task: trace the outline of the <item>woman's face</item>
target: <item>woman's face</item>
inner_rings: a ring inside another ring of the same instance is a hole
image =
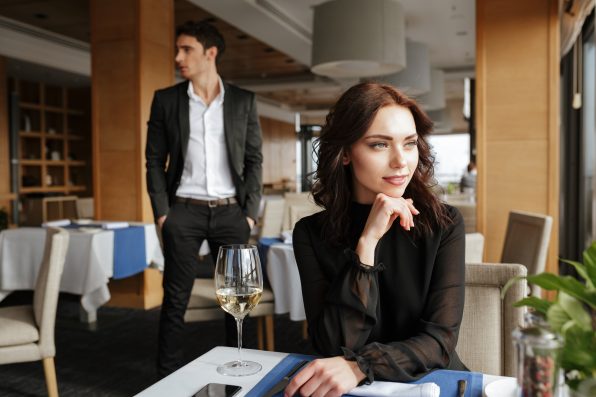
[[[402,196],[416,169],[418,162],[418,148],[417,143],[418,137],[414,119],[409,109],[396,105],[390,105],[382,108],[378,111],[370,127],[362,137],[351,146],[348,153],[343,160],[344,165],[351,164],[353,181],[354,197],[355,201],[361,203],[372,203],[378,193],[383,193],[391,197],[398,198]]]

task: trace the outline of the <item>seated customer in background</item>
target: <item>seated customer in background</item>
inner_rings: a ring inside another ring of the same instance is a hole
[[[465,193],[463,192],[470,191],[472,194],[475,190],[476,186],[476,178],[477,174],[476,165],[472,162],[470,162],[467,167],[467,171],[463,175],[460,181],[460,192]]]
[[[302,395],[340,396],[362,382],[377,379],[396,381],[412,381],[437,368],[465,370],[455,351],[464,305],[464,223],[457,209],[440,202],[431,191],[433,181],[433,160],[426,138],[433,124],[414,102],[391,86],[374,83],[362,83],[350,88],[339,100],[329,114],[319,140],[317,179],[313,188],[314,200],[326,210],[302,219],[294,227],[293,244],[300,275],[310,337],[316,350],[326,358],[315,360],[297,374],[286,389],[286,397],[298,393]]]

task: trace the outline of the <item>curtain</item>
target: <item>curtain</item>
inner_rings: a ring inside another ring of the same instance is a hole
[[[560,4],[561,35],[561,58],[563,58],[571,49],[578,36],[581,32],[584,21],[594,8],[596,4],[596,0],[563,0]]]

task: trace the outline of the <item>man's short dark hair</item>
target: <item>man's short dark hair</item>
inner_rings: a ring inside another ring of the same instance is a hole
[[[197,41],[201,43],[205,50],[206,50],[214,46],[218,49],[216,60],[222,55],[225,49],[225,42],[223,37],[216,27],[215,27],[208,22],[203,20],[198,22],[188,21],[176,28],[176,39],[181,35],[185,35],[195,37]]]

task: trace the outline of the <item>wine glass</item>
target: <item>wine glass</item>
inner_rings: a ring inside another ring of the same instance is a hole
[[[216,370],[221,374],[225,375],[240,376],[251,375],[261,370],[261,365],[256,362],[242,360],[242,322],[244,318],[259,302],[263,288],[263,277],[257,248],[253,245],[224,245],[219,248],[214,277],[216,294],[217,299],[222,309],[236,318],[238,337],[238,360],[220,365]]]

